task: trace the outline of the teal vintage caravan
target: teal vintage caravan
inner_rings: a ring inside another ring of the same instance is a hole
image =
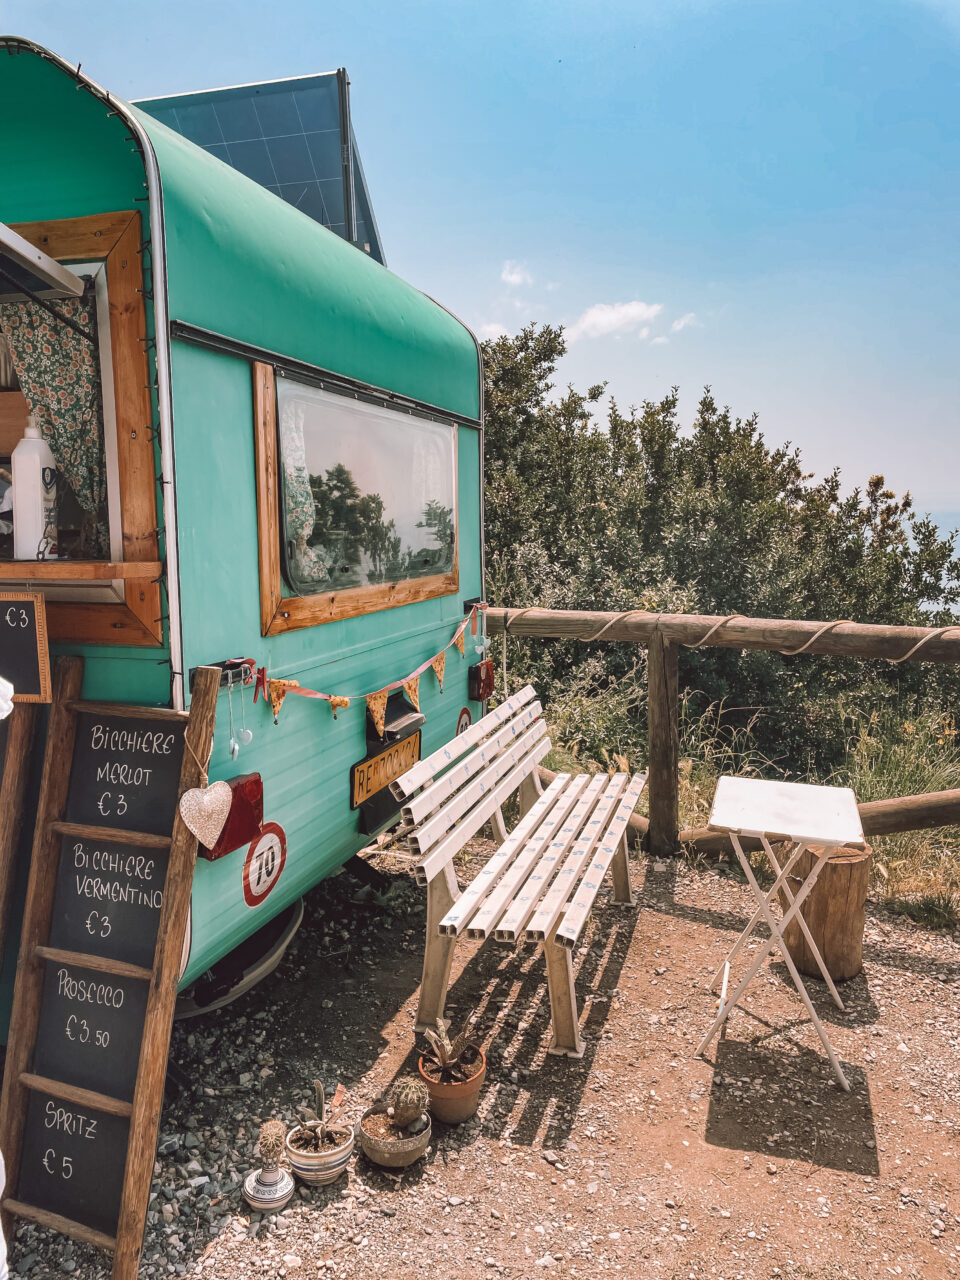
[[[57,481],[56,517],[42,545],[16,546],[0,488],[0,588],[43,592],[52,653],[83,655],[85,698],[182,708],[190,704],[190,672],[200,665],[227,664],[219,701],[210,780],[257,773],[262,780],[264,838],[277,852],[251,888],[247,845],[196,866],[183,989],[340,866],[392,819],[383,754],[392,742],[407,744],[395,757],[433,750],[478,713],[467,679],[485,643],[474,606],[482,600],[481,373],[477,343],[460,321],[365,253],[137,107],[119,101],[62,60],[25,39],[2,38],[0,53],[0,478],[33,421],[53,455]],[[463,649],[448,648],[442,684],[431,666],[404,691],[403,680],[447,647],[467,618]],[[363,695],[398,686],[369,713]],[[32,825],[28,811],[21,854],[27,860]]]

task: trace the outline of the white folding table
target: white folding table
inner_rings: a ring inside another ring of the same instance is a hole
[[[702,1054],[725,1022],[774,947],[778,947],[827,1054],[842,1089],[851,1089],[782,936],[787,925],[796,918],[834,1001],[841,1010],[844,1006],[800,910],[827,862],[859,861],[868,856],[855,795],[851,789],[725,776],[718,781],[709,824],[710,829],[729,834],[734,850],[757,902],[757,909],[711,981],[711,990],[722,981],[718,1014],[696,1052]],[[771,933],[731,995],[727,997],[731,965],[762,919]],[[759,838],[775,878],[766,893],[759,885],[750,862],[741,845],[741,837]],[[790,886],[791,872],[806,849],[816,854],[810,871],[794,893]],[[772,909],[779,893],[786,899],[787,907],[778,920]],[[772,843],[788,845],[781,861],[774,852]]]

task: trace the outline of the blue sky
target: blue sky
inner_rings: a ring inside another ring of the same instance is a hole
[[[423,0],[330,5],[302,0],[190,0],[133,6],[112,0],[0,0],[0,28],[44,42],[124,97],[141,97],[345,67],[351,75],[355,127],[390,267],[454,309],[481,334],[513,329],[532,319],[566,323],[572,342],[561,375],[581,385],[604,380],[623,405],[659,396],[678,383],[687,417],[705,382],[741,416],[756,410],[769,440],[798,443],[811,471],[839,465],[851,485],[879,470],[927,510],[960,512],[960,362],[956,347],[960,286],[960,0],[490,0],[484,5]]]

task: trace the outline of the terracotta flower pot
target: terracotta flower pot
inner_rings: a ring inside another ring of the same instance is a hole
[[[426,1129],[410,1138],[396,1139],[381,1139],[370,1134],[363,1128],[363,1121],[369,1116],[378,1112],[380,1108],[372,1107],[366,1110],[357,1125],[357,1135],[362,1149],[367,1157],[376,1164],[392,1168],[403,1168],[412,1164],[424,1154],[430,1142],[432,1131],[432,1125],[428,1115]]]
[[[354,1148],[355,1136],[353,1128],[347,1125],[327,1126],[327,1133],[337,1139],[337,1146],[325,1146],[319,1151],[306,1151],[291,1145],[291,1138],[302,1130],[303,1126],[297,1126],[285,1138],[285,1151],[287,1160],[294,1172],[303,1182],[313,1186],[326,1185],[335,1181],[346,1168]]]
[[[486,1062],[484,1053],[478,1046],[474,1046],[479,1056],[479,1062],[473,1075],[464,1082],[442,1083],[431,1078],[424,1069],[424,1057],[420,1057],[418,1064],[419,1073],[429,1091],[431,1112],[438,1119],[449,1124],[457,1124],[473,1116],[478,1108],[480,1090],[485,1080]]]

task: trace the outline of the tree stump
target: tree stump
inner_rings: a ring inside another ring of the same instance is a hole
[[[832,979],[837,982],[855,977],[862,970],[862,945],[865,917],[865,908],[872,858],[870,850],[865,857],[857,861],[828,863],[821,870],[815,886],[803,903],[800,910]],[[785,944],[799,971],[805,975],[822,978],[814,956],[796,918],[783,931]],[[817,853],[808,848],[801,855],[788,879],[794,896],[810,871]],[[780,845],[775,848],[778,860],[782,862],[790,846]],[[790,906],[781,890],[779,897],[784,913]]]

